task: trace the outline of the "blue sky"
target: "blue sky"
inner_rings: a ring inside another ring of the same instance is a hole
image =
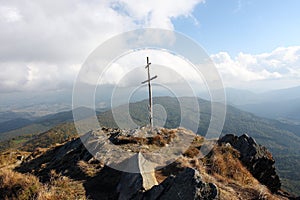
[[[280,0],[228,0],[224,1],[220,0],[208,0],[203,4],[198,4],[195,8],[192,14],[196,19],[183,17],[172,20],[174,24],[175,30],[186,34],[200,43],[211,55],[223,51],[228,52],[231,56],[235,56],[240,52],[255,54],[269,52],[282,45],[282,47],[300,45],[300,1],[294,0],[278,1]],[[195,19],[198,21],[196,25]]]
[[[84,0],[44,1],[37,0],[25,1],[10,1],[0,0],[0,93],[8,93],[22,91],[52,90],[71,89],[74,81],[84,61],[93,50],[103,42],[115,35],[141,28],[158,28],[174,30],[187,35],[198,42],[207,52],[214,62],[223,79],[225,87],[255,90],[259,88],[263,90],[270,90],[296,86],[300,84],[300,0],[276,0],[160,0],[145,1],[139,0],[111,0],[89,1]]]

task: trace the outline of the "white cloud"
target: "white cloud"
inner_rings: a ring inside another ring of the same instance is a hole
[[[105,73],[104,73],[100,83],[113,84],[118,84],[121,86],[132,86],[139,85],[143,81],[147,79],[147,75],[145,67],[146,63],[146,59],[147,55],[150,59],[151,65],[151,72],[152,76],[157,75],[159,78],[155,80],[156,83],[163,84],[176,84],[186,82],[190,84],[196,83],[200,84],[204,82],[201,76],[190,63],[178,56],[170,53],[166,51],[156,50],[145,50],[135,51],[130,53],[125,56],[120,58],[110,66]],[[93,78],[89,78],[86,80],[90,80]],[[96,72],[95,74],[100,74]]]
[[[163,0],[165,1],[157,0],[150,1],[130,0],[122,0],[113,2],[112,7],[118,10],[122,10],[124,15],[132,16],[136,21],[149,27],[173,29],[173,25],[170,19],[182,16],[189,17],[194,7],[199,3],[204,3],[204,0],[178,0],[175,2],[172,0]]]
[[[1,64],[0,62],[0,67],[1,71],[0,76],[0,91],[6,92],[13,91],[18,91],[23,85],[27,83],[28,70],[26,65],[23,64],[25,63],[16,63],[6,62],[2,62]]]
[[[240,53],[233,59],[229,54],[225,52],[221,52],[217,54],[211,56],[222,76],[226,86],[229,87],[239,87],[242,85],[248,85],[248,87],[256,87],[255,81],[259,81],[260,85],[264,81],[270,81],[277,80],[278,84],[280,84],[280,81],[292,80],[300,82],[300,46],[293,46],[289,47],[281,47],[277,48],[270,53],[266,53],[254,55],[248,54]]]
[[[16,8],[12,7],[0,6],[0,20],[1,20],[5,22],[14,22],[18,21],[23,17],[20,14],[19,10]]]
[[[33,90],[37,91],[50,90],[54,90],[67,87],[71,89],[74,78],[80,67],[79,65],[60,64],[59,66],[52,64],[41,62],[33,62],[29,63],[17,62],[2,62],[0,65],[1,70],[0,77],[0,91],[4,92],[21,91]]]
[[[171,19],[181,16],[190,16],[196,4],[204,0],[180,0],[175,3],[171,0],[165,1],[142,1],[132,0],[126,1],[122,0],[114,1],[105,0],[99,1],[72,0],[58,1],[41,1],[37,0],[27,1],[13,1],[0,1],[0,65],[6,68],[1,67],[0,82],[0,92],[5,92],[17,90],[51,89],[60,88],[65,84],[69,85],[72,84],[80,65],[82,64],[91,51],[104,41],[116,34],[141,27],[156,27],[168,29],[173,29]]]

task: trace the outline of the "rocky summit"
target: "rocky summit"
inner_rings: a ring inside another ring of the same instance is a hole
[[[31,152],[19,152],[13,155],[23,156],[21,162],[16,157],[14,163],[11,155],[11,162],[0,173],[0,199],[73,199],[128,200],[161,200],[228,199],[232,200],[245,199],[293,199],[293,197],[280,189],[280,181],[274,166],[274,160],[270,152],[264,147],[256,143],[254,139],[246,135],[239,136],[227,135],[220,139],[207,141],[202,137],[182,128],[173,129],[157,128],[150,131],[146,128],[131,130],[125,130],[106,128],[100,130],[92,131],[79,138],[75,138],[61,144],[57,144],[47,148],[38,148]],[[171,155],[176,155],[176,159],[164,166],[159,166],[160,162],[154,162],[156,158],[161,160],[161,148],[167,148],[174,147]],[[127,156],[116,162],[109,163],[107,158],[114,154],[114,149],[107,149],[113,146],[120,151],[125,152]],[[180,138],[187,137],[194,136],[186,149],[176,148],[180,142]],[[208,155],[203,155],[201,150],[207,142],[214,144]],[[120,165],[126,169],[135,169],[136,173],[130,173],[130,170],[118,171],[115,167]],[[101,155],[93,156],[96,150]],[[155,156],[146,156],[150,153]],[[0,156],[10,155],[6,153]],[[92,146],[93,151],[89,150]]]
[[[222,138],[217,142],[220,144],[230,144],[234,148],[240,152],[240,159],[250,172],[256,178],[263,184],[267,186],[272,192],[276,192],[280,189],[281,185],[279,177],[276,172],[274,164],[275,164],[275,160],[273,158],[271,153],[263,146],[257,144],[255,140],[246,134],[239,136],[240,137],[230,134],[228,134]]]

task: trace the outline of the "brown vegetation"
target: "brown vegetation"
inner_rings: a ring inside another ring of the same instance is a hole
[[[156,133],[156,132],[153,133],[153,137],[146,137],[148,138],[139,137],[127,136],[121,135],[115,138],[117,142],[115,142],[116,145],[116,143],[120,145],[125,144],[130,144],[149,145],[154,145],[159,147],[163,147],[172,142],[172,141],[176,136],[176,131],[172,129],[164,129],[164,128],[160,130],[162,131]]]
[[[29,174],[22,174],[14,171],[10,169],[2,169],[0,173],[0,199],[10,199],[27,200],[31,199],[44,200],[53,200],[62,199],[60,200],[69,199],[86,199],[85,195],[85,191],[81,183],[70,179],[66,177],[56,174],[54,170],[51,173],[51,178],[49,183],[43,184],[39,182],[38,178],[33,175]]]
[[[32,175],[28,174],[23,174],[15,172],[9,169],[1,169],[0,176],[0,199],[20,199],[24,200],[28,199],[32,199],[38,195],[39,191],[42,186],[36,177]]]
[[[238,158],[239,158],[239,152],[231,147],[232,146],[215,146],[213,150],[209,156],[204,159],[204,163],[207,167],[208,174],[209,173],[222,177],[222,179],[224,179],[236,181],[243,186],[246,185],[257,183],[256,179],[254,179],[250,172],[245,168]]]
[[[65,199],[86,199],[85,190],[81,182],[71,180],[68,177],[62,176],[54,171],[51,171],[51,178],[49,184],[44,185],[42,189],[43,190],[40,190],[38,194],[37,199],[44,200]]]
[[[81,171],[84,172],[87,177],[92,177],[96,176],[97,172],[98,174],[104,166],[105,165],[98,162],[92,163],[85,162],[87,161],[80,160],[77,164]]]
[[[184,156],[182,156],[175,162],[156,172],[156,177],[159,183],[166,179],[170,174],[176,175],[187,167],[196,169],[200,172],[202,179],[206,182],[211,182],[217,185],[219,189],[219,195],[220,199],[247,199],[270,200],[288,199],[274,194],[269,191],[267,187],[259,183],[239,160],[239,152],[230,146],[215,146],[208,156],[200,158],[196,150],[199,150],[192,144],[191,147],[186,151]]]
[[[10,150],[12,151],[8,151],[1,153],[0,154],[0,168],[9,166],[13,166],[21,162],[23,158],[27,157],[30,153],[16,150]]]

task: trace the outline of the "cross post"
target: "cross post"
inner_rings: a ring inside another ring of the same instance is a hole
[[[142,84],[149,82],[148,83],[148,87],[149,103],[148,109],[149,111],[149,124],[152,131],[153,125],[153,110],[152,108],[153,104],[152,99],[152,95],[151,80],[153,80],[157,78],[157,76],[151,77],[150,74],[150,68],[151,62],[150,64],[149,59],[147,56],[147,64],[145,68],[147,69],[148,77],[148,79],[147,80],[142,82]]]

